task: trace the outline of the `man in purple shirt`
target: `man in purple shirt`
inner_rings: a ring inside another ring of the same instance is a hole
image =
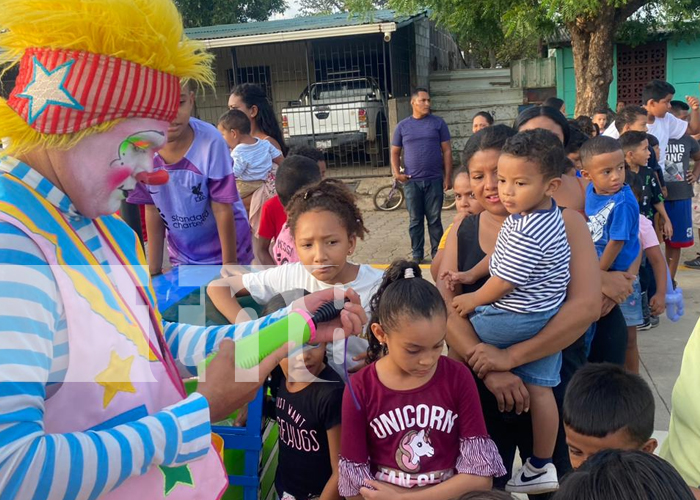
[[[431,248],[431,257],[435,256],[443,232],[441,213],[445,190],[450,189],[452,174],[452,155],[449,130],[443,119],[431,114],[430,95],[425,88],[416,88],[411,97],[412,115],[399,123],[394,133],[391,151],[391,164],[393,177],[403,184],[410,218],[409,231],[412,249],[412,259],[419,263],[424,260],[425,229],[423,219],[427,219]],[[404,155],[404,174],[400,170],[401,156],[402,150]]]

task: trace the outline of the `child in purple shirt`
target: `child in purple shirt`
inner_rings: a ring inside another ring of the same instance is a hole
[[[193,130],[194,137],[188,150],[181,159],[170,164],[161,156],[162,152],[154,156],[154,170],[165,169],[170,175],[170,181],[160,186],[147,186],[139,183],[129,196],[128,201],[136,204],[155,205],[165,229],[170,260],[173,265],[186,264],[206,264],[215,265],[224,263],[222,256],[222,244],[212,203],[230,205],[234,216],[237,264],[249,264],[253,257],[250,228],[244,206],[238,195],[227,145],[219,132],[214,126],[194,118],[189,118],[189,126]],[[157,240],[158,235],[149,230],[149,252],[158,247]],[[160,258],[149,259],[152,274],[157,274],[161,269],[153,263],[162,261],[162,250]]]

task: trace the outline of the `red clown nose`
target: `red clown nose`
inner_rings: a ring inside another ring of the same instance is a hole
[[[152,172],[142,172],[138,173],[135,177],[137,181],[147,185],[163,185],[169,181],[169,175],[167,171],[163,169]]]

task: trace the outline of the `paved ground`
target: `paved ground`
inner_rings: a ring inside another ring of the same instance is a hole
[[[363,241],[359,241],[353,259],[357,262],[375,264],[390,264],[394,259],[411,258],[411,248],[408,230],[408,213],[404,206],[394,212],[380,212],[375,209],[372,200],[372,195],[378,186],[390,183],[389,179],[367,179],[360,182],[356,192],[359,197],[359,204],[363,211],[365,224],[369,231],[368,237]],[[442,213],[443,226],[446,228],[452,221],[456,213],[454,209]],[[425,236],[426,240],[425,255],[430,256],[429,238],[426,227]]]
[[[679,373],[683,350],[700,314],[700,271],[685,268],[681,268],[678,273],[677,280],[684,292],[686,313],[677,323],[672,323],[664,315],[659,327],[639,334],[642,374],[651,385],[656,395],[656,429],[661,430],[660,438],[668,428],[673,385]],[[370,234],[365,241],[359,242],[357,250],[353,258],[356,262],[386,264],[397,258],[410,258],[410,242],[408,234],[408,215],[405,208],[392,212],[381,212],[374,210],[371,198],[368,194],[381,182],[377,181],[363,181],[357,191],[360,196],[360,202]],[[455,211],[443,212],[443,223],[445,227],[452,221]],[[692,258],[699,249],[697,243],[695,247],[684,252],[682,260]],[[429,255],[429,248],[426,244],[426,255]]]

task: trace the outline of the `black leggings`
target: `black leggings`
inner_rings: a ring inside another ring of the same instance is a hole
[[[495,396],[489,391],[481,380],[475,377],[480,396],[484,417],[489,434],[496,444],[507,469],[511,469],[517,447],[523,461],[532,455],[532,426],[530,414],[517,415],[513,412],[505,413],[499,411]],[[561,382],[553,391],[559,411],[559,430],[552,461],[556,467],[560,479],[571,470],[562,414],[564,395],[569,382],[576,371],[587,362],[584,336],[581,336],[577,341],[562,352],[562,367],[560,372]],[[627,341],[627,327],[620,308],[616,305],[610,313],[596,322],[596,331],[588,361],[593,362],[609,362],[624,364]],[[503,489],[511,474],[494,479],[494,487]],[[550,498],[550,494],[529,496],[533,499],[543,500]]]
[[[511,469],[517,447],[523,461],[532,455],[532,425],[530,414],[517,415],[513,412],[505,413],[499,411],[495,396],[489,391],[480,379],[476,378],[486,425],[490,435],[496,444],[507,469]],[[560,372],[561,382],[553,391],[560,413],[558,434],[553,459],[560,478],[571,469],[561,413],[564,395],[567,385],[576,370],[586,363],[584,336],[581,336],[576,342],[563,351],[562,367]],[[500,478],[494,478],[494,488],[503,489],[511,474],[507,475]],[[545,499],[547,495],[532,496],[532,498]]]
[[[624,365],[628,338],[626,322],[619,306],[615,306],[609,314],[599,320],[596,325],[596,330],[592,342],[588,360],[595,363],[608,362],[620,365]]]
[[[499,412],[495,396],[489,391],[481,380],[475,377],[480,396],[484,416],[488,432],[496,444],[506,467],[510,472],[517,448],[523,461],[532,455],[532,426],[530,414],[517,415],[513,412]],[[556,467],[560,480],[571,468],[563,423],[562,411],[564,395],[569,382],[577,370],[587,362],[584,334],[579,339],[562,352],[562,367],[560,373],[561,383],[553,391],[559,411],[559,430],[552,461]],[[627,340],[627,327],[620,308],[616,305],[607,316],[599,319],[596,325],[596,332],[588,359],[591,363],[606,361],[624,365]],[[502,477],[494,479],[494,488],[503,489],[510,478],[510,473]],[[533,499],[543,500],[550,498],[550,494],[529,496]]]

